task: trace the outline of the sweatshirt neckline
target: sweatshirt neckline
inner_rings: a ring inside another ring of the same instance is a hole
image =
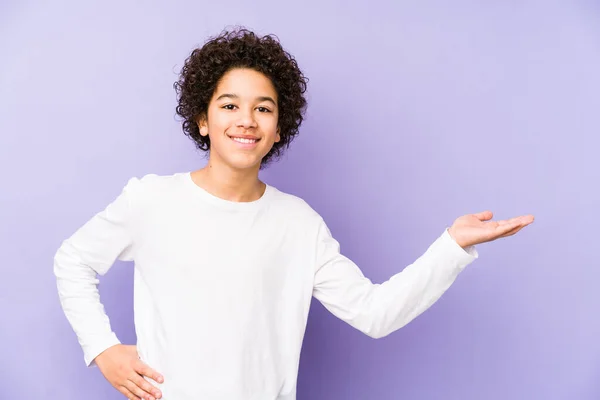
[[[186,185],[192,189],[195,193],[206,201],[221,208],[236,211],[250,211],[258,209],[266,203],[272,194],[274,188],[267,184],[266,183],[265,191],[259,199],[247,202],[240,202],[223,199],[212,194],[196,184],[192,178],[191,171],[183,173]]]

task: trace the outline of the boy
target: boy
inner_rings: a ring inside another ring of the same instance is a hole
[[[87,365],[97,365],[107,380],[129,399],[195,400],[200,399],[295,399],[299,356],[312,296],[336,316],[375,339],[387,335],[405,325],[428,308],[445,292],[462,270],[478,256],[473,245],[512,235],[534,220],[531,215],[493,223],[491,211],[460,217],[412,264],[380,286],[372,284],[352,261],[344,257],[322,218],[303,201],[258,180],[259,169],[280,155],[298,133],[305,107],[306,80],[294,60],[271,36],[259,37],[244,29],[221,34],[190,54],[175,85],[178,96],[177,112],[183,119],[183,131],[203,150],[209,151],[208,165],[196,171],[165,176],[148,175],[140,179],[132,178],[115,200],[62,244],[55,257],[54,267],[62,306],[82,346]],[[99,300],[97,274],[105,275],[116,259],[135,261],[134,304],[137,345],[120,345]]]

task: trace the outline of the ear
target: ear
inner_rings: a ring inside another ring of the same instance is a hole
[[[275,141],[276,143],[280,142],[281,138],[280,133],[280,128],[278,127],[276,132],[276,136]]]
[[[198,126],[201,136],[207,136],[208,134],[208,126],[207,119],[204,113],[196,118],[196,122]]]

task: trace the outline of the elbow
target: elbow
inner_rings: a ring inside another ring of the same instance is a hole
[[[400,329],[408,323],[398,323],[400,324],[381,325],[377,326],[372,326],[367,329],[358,329],[363,333],[373,339],[380,339],[388,336],[392,333]]]
[[[412,319],[412,317],[404,315],[403,316],[393,315],[389,315],[384,312],[373,312],[361,314],[361,317],[355,319],[352,325],[361,332],[373,339],[381,339],[400,329],[409,323]]]
[[[354,327],[364,334],[373,339],[380,339],[385,337],[395,330],[381,322],[376,319],[370,318],[364,318],[359,321],[355,321]]]
[[[53,273],[57,279],[60,275],[61,267],[60,269],[61,261],[61,253],[62,247],[58,249],[54,255],[53,260]]]
[[[388,335],[377,331],[364,331],[363,333],[367,335],[369,337],[373,339],[379,339],[384,337]]]
[[[62,275],[65,256],[65,242],[63,242],[59,248],[57,250],[54,255],[53,260],[53,272],[56,278],[60,278]]]
[[[53,258],[53,271],[55,278],[59,281],[67,279],[69,280],[84,278],[90,273],[84,268],[85,265],[74,249],[70,242],[65,240],[57,250]]]
[[[366,301],[361,304],[361,307],[356,307],[352,309],[347,309],[345,313],[336,313],[336,315],[358,331],[373,339],[379,339],[388,335],[391,331],[389,328],[389,320],[382,311],[384,311],[375,307],[371,307],[371,302]]]
[[[368,329],[364,329],[360,331],[372,339],[379,339],[383,338],[387,336],[392,332],[391,330],[387,330],[380,328],[372,328]]]

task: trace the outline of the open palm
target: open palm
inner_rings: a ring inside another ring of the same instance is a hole
[[[507,220],[491,221],[493,214],[490,210],[479,213],[465,215],[455,220],[449,231],[454,240],[462,247],[468,246],[491,241],[516,234],[520,230],[534,221],[533,215],[526,215],[512,218]]]

